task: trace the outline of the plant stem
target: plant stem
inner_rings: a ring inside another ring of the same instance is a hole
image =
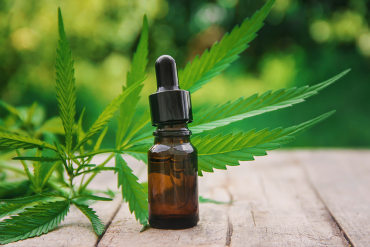
[[[82,187],[80,185],[79,192],[81,192],[86,189],[86,188],[88,185],[94,178],[97,174],[98,173],[95,173],[91,175],[86,182]],[[113,152],[105,161],[98,166],[96,167],[103,167],[113,158],[115,154]],[[127,146],[124,146],[128,143],[122,143],[124,144],[120,144],[122,145],[118,147],[118,150],[120,150],[124,148],[127,148]],[[145,138],[143,139],[147,139],[149,138]],[[82,180],[81,183],[82,185]],[[150,138],[152,138],[151,136]]]
[[[88,185],[93,179],[97,174],[98,173],[95,173],[91,175],[86,182],[82,187],[81,186],[79,190],[80,192],[84,190],[85,190]],[[96,167],[103,167],[113,158],[115,154],[113,152],[105,161],[98,166]]]
[[[80,193],[78,194],[80,194],[82,186],[83,186],[83,183],[86,173],[84,173],[81,180],[78,192]]]
[[[69,183],[70,181],[69,185],[72,195],[72,196],[76,196],[76,194],[73,188],[73,178],[74,178],[72,174],[69,179]]]

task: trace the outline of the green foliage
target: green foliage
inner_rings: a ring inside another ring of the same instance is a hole
[[[60,116],[65,130],[66,147],[69,153],[72,148],[72,135],[76,108],[75,104],[76,100],[76,94],[74,72],[74,62],[71,57],[71,52],[69,49],[69,45],[64,28],[62,16],[60,8],[58,8],[58,26],[59,36],[55,69],[56,67],[56,96],[58,103]]]
[[[148,60],[149,31],[147,17],[143,17],[143,26],[136,52],[133,56],[132,63],[123,92],[106,107],[86,133],[82,127],[85,108],[75,124],[76,94],[73,64],[60,9],[58,9],[58,24],[59,36],[56,60],[56,96],[59,108],[60,117],[50,119],[44,122],[42,109],[36,102],[29,107],[16,108],[0,100],[0,105],[7,109],[21,127],[11,129],[5,125],[1,125],[0,138],[0,146],[7,152],[15,148],[18,157],[12,158],[22,164],[23,170],[0,164],[0,169],[9,169],[29,178],[26,185],[23,180],[12,187],[2,176],[0,180],[0,217],[12,216],[0,222],[0,245],[43,234],[56,227],[64,219],[72,202],[91,222],[95,232],[99,235],[103,234],[105,226],[92,209],[83,203],[89,200],[102,201],[111,201],[112,199],[94,195],[86,188],[98,172],[110,170],[116,172],[118,179],[118,186],[121,190],[123,199],[128,203],[130,211],[145,228],[148,224],[148,183],[141,183],[120,154],[127,154],[141,161],[147,162],[147,152],[152,143],[152,128],[149,124],[150,118],[149,110],[139,115],[136,109],[146,76],[146,68]],[[242,161],[254,160],[254,156],[267,155],[266,151],[277,149],[284,144],[294,140],[297,135],[329,117],[333,111],[296,126],[271,130],[267,128],[257,132],[253,129],[236,133],[201,136],[193,135],[192,142],[198,150],[199,176],[203,171],[212,173],[214,169],[227,169],[227,165],[236,166]],[[349,72],[345,71],[329,80],[311,87],[304,87],[269,91],[261,95],[256,94],[252,96],[201,110],[195,113],[191,129],[194,134],[220,127],[239,120],[287,107],[302,102]],[[179,71],[179,77],[182,88],[195,92],[230,65],[248,47],[248,43],[255,38],[274,2],[269,0],[260,11],[244,21],[240,27],[235,27],[231,33],[225,35],[221,41],[186,65],[185,69]],[[116,135],[116,149],[99,149],[108,129],[107,125],[119,109],[118,128]],[[23,189],[23,198],[1,199],[15,188]],[[90,164],[93,156],[110,152],[109,157],[99,165]],[[85,145],[93,143],[91,139],[101,132],[92,149]],[[65,135],[65,145],[61,144],[55,134]],[[105,166],[115,156],[115,168]],[[222,203],[215,201],[200,197],[200,202]],[[74,178],[81,176],[80,186],[75,185]],[[33,174],[29,170],[27,162],[32,162]],[[108,190],[107,194],[114,197],[114,192]],[[32,183],[31,190],[24,190]],[[67,171],[68,181],[63,177]],[[73,145],[74,136],[78,142]]]
[[[311,87],[305,86],[298,88],[292,88],[287,90],[281,89],[274,92],[269,91],[259,96],[255,94],[245,99],[242,97],[233,102],[228,102],[220,106],[219,105],[202,109],[194,114],[194,121],[190,126],[191,130],[194,134],[226,125],[233,122],[258,115],[268,112],[273,111],[291,106],[295,104],[303,102],[307,98],[317,94],[321,90],[327,87],[348,73],[351,70],[347,70],[326,81]]]
[[[56,150],[54,146],[50,145],[50,144],[34,138],[26,136],[23,136],[11,133],[0,131],[0,146],[17,149],[26,148],[24,149],[35,148],[47,148],[52,150]]]
[[[36,202],[41,201],[47,198],[55,198],[59,197],[60,198],[64,198],[64,197],[58,194],[54,193],[42,193],[35,195],[21,198],[13,199],[0,199],[0,201],[4,202],[6,203],[0,204],[0,218],[7,216],[18,214],[18,213],[23,211],[27,208],[32,207],[36,205]]]
[[[232,202],[233,201],[226,202],[218,201],[210,199],[204,198],[201,196],[199,196],[199,203],[206,203],[221,204],[231,204]]]
[[[336,111],[332,111],[316,118],[301,124],[287,128],[277,128],[271,131],[267,128],[256,132],[254,129],[247,132],[231,133],[224,135],[220,134],[213,137],[209,135],[203,138],[199,136],[194,136],[192,140],[193,145],[195,145],[198,151],[198,171],[200,176],[202,176],[202,171],[213,172],[213,168],[227,170],[226,165],[234,166],[239,165],[239,161],[249,161],[254,160],[254,156],[262,156],[267,155],[266,151],[274,150],[279,148],[284,144],[293,141],[298,134],[308,129],[332,115]]]
[[[14,107],[1,100],[0,101],[0,105],[11,113],[19,117],[20,115],[19,110]]]
[[[69,210],[70,204],[70,200],[65,200],[63,201],[58,201],[47,203],[43,203],[30,208],[25,209],[25,211],[16,216],[13,216],[9,219],[3,220],[0,224],[0,244],[4,244],[33,237],[38,236],[51,230],[55,228],[64,218],[67,214]]]
[[[91,195],[83,195],[81,196],[75,197],[74,199],[78,198],[89,199],[87,200],[103,201],[111,201],[114,199],[97,196]]]
[[[76,150],[83,145],[96,134],[104,128],[109,123],[110,119],[114,116],[115,112],[119,109],[121,104],[127,96],[139,86],[140,86],[142,81],[136,81],[135,83],[128,88],[121,94],[112,101],[104,110],[99,116],[98,118],[88,131],[81,141],[79,141],[73,151],[77,151]]]
[[[209,51],[205,50],[201,57],[196,56],[192,62],[187,64],[184,70],[180,70],[178,74],[180,85],[183,90],[188,90],[192,93],[199,89],[213,78],[218,75],[230,65],[234,61],[239,57],[239,54],[248,48],[248,43],[252,41],[257,36],[256,32],[263,26],[263,22],[270,11],[275,0],[269,0],[262,8],[261,10],[256,12],[250,19],[247,18],[240,27],[236,26],[229,35],[227,32],[219,43],[215,43]]]
[[[116,147],[118,148],[121,146],[122,142],[129,138],[134,134],[141,129],[140,127],[146,124],[150,119],[148,114],[143,114],[145,115],[139,119],[139,125],[133,118],[136,111],[136,106],[140,98],[140,94],[143,86],[140,86],[131,93],[122,103],[120,109],[120,114],[117,118],[118,129],[117,130]],[[146,17],[144,14],[143,22],[143,26],[137,50],[133,57],[131,66],[130,71],[127,72],[127,76],[126,87],[122,88],[125,90],[133,85],[137,81],[143,82],[146,78],[146,68],[148,60],[147,58],[148,54],[148,22]]]
[[[347,70],[326,81],[311,87],[308,86],[304,86],[300,88],[281,89],[274,92],[269,91],[259,96],[255,94],[245,99],[242,97],[233,102],[228,102],[220,106],[216,105],[212,107],[208,107],[200,110],[194,113],[194,121],[190,124],[190,128],[193,134],[200,133],[204,131],[227,125],[233,122],[239,121],[243,119],[284,108],[303,102],[307,98],[317,94],[321,90],[327,87],[348,73],[351,70]],[[140,140],[151,139],[148,144],[152,143],[153,136],[152,135],[152,130],[150,130],[136,139]],[[145,160],[145,157],[137,157],[137,154],[131,152],[127,152],[131,155],[140,160]]]
[[[139,220],[140,224],[145,225],[147,224],[148,216],[148,204],[147,200],[148,196],[143,186],[138,182],[137,183],[138,178],[133,174],[131,169],[127,165],[119,153],[115,155],[116,167],[119,169],[118,174],[118,188],[122,186],[122,197],[128,202],[129,206],[130,212],[135,212],[135,219]]]
[[[5,216],[13,215],[17,213],[27,207],[34,205],[34,203],[21,203],[13,204],[7,203],[9,204],[0,204],[0,218],[7,217]]]
[[[86,205],[80,204],[76,202],[73,202],[74,205],[84,213],[86,217],[90,220],[93,226],[94,231],[99,235],[103,234],[104,230],[105,230],[105,226],[96,214],[96,212]]]
[[[65,196],[58,193],[44,192],[32,196],[28,196],[20,198],[10,199],[0,199],[0,202],[10,203],[17,204],[21,204],[34,202],[42,200],[46,198],[66,198]]]
[[[38,131],[38,133],[42,133],[46,132],[58,134],[64,135],[65,133],[64,129],[63,124],[60,117],[54,117],[46,121],[45,122],[40,128]]]
[[[4,181],[0,182],[0,198],[12,198],[25,196],[31,193],[32,193],[32,189],[30,187],[31,184],[29,180],[22,180],[18,181],[11,181],[13,182]]]
[[[26,160],[30,161],[45,162],[51,162],[58,161],[62,160],[60,158],[48,157],[14,157],[13,160]]]

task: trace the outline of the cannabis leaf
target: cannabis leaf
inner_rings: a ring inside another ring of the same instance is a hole
[[[69,210],[70,204],[70,200],[66,200],[62,201],[58,201],[47,203],[40,204],[30,208],[25,209],[25,211],[16,216],[12,216],[10,219],[6,219],[0,223],[0,244],[4,244],[40,235],[49,231],[57,226],[64,218],[67,214]]]
[[[11,113],[20,118],[20,113],[18,109],[7,103],[1,100],[0,101],[0,105]]]
[[[311,87],[305,86],[299,88],[281,89],[274,92],[269,91],[259,96],[255,94],[245,99],[242,97],[233,102],[228,102],[220,106],[207,107],[199,111],[194,114],[194,122],[190,124],[190,128],[194,135],[203,131],[212,129],[229,124],[229,123],[241,120],[245,118],[251,117],[290,106],[302,102],[307,98],[317,94],[321,90],[327,87],[349,72],[351,70],[347,70],[326,81]]]
[[[52,150],[56,150],[56,148],[48,143],[42,141],[31,137],[19,135],[12,133],[0,131],[0,146],[17,149],[24,148],[43,148],[41,147],[47,148]]]
[[[119,108],[121,104],[128,95],[133,92],[136,88],[140,86],[142,81],[136,81],[134,84],[129,87],[121,94],[112,101],[104,110],[99,116],[98,118],[90,128],[81,141],[78,142],[73,151],[79,150],[77,149],[84,144],[107,125],[112,117],[113,117],[115,113]]]
[[[73,204],[84,213],[86,217],[90,220],[93,226],[94,231],[99,235],[103,234],[104,230],[105,230],[105,226],[96,214],[95,214],[96,212],[94,211],[86,205],[80,204],[74,201],[73,200]]]
[[[233,202],[231,201],[227,202],[212,200],[213,199],[204,198],[201,196],[199,196],[199,203],[206,203],[221,204],[230,204]]]
[[[56,134],[60,134],[64,135],[65,133],[65,132],[62,121],[60,117],[54,117],[50,119],[46,121],[45,121],[38,131],[37,133],[38,133],[48,132]]]
[[[192,132],[194,134],[200,133],[204,131],[227,125],[233,122],[258,115],[268,112],[284,108],[303,102],[307,98],[319,93],[318,92],[327,87],[348,73],[351,70],[347,70],[330,79],[321,83],[315,85],[311,87],[305,86],[299,88],[281,89],[274,92],[268,91],[261,95],[255,94],[247,98],[242,97],[233,102],[228,102],[220,106],[216,105],[212,107],[207,107],[194,113],[194,121],[189,125]],[[152,130],[150,130],[133,140],[134,143],[139,140],[152,139]]]
[[[118,148],[124,140],[127,135],[131,136],[140,129],[140,124],[139,126],[135,124],[138,121],[133,121],[132,117],[133,118],[136,111],[136,106],[140,98],[140,94],[143,86],[142,85],[134,90],[122,103],[120,109],[120,114],[117,118],[118,126],[117,134],[116,147]],[[124,86],[124,90],[132,86],[136,81],[141,81],[143,82],[146,78],[146,73],[145,69],[147,65],[148,59],[147,60],[148,52],[148,23],[146,15],[144,15],[143,20],[143,26],[141,34],[140,39],[136,52],[133,56],[130,71],[127,72],[127,77],[126,88]],[[144,124],[150,120],[147,113]]]
[[[178,71],[179,84],[182,89],[190,91],[192,93],[199,89],[213,78],[218,75],[230,65],[234,61],[239,57],[239,54],[249,47],[247,44],[253,40],[257,36],[256,33],[263,25],[263,21],[270,11],[275,0],[269,0],[260,10],[255,12],[251,19],[246,18],[240,27],[236,26],[229,35],[227,32],[219,43],[217,41],[210,50],[205,50],[201,57],[197,55],[191,63],[189,62],[184,69]],[[133,142],[151,137],[151,129],[148,133],[141,130],[141,135],[137,135],[133,140]],[[145,120],[148,122],[150,121],[149,115]],[[148,128],[151,125],[147,124]]]
[[[59,110],[62,122],[64,127],[65,133],[66,147],[69,155],[72,148],[72,134],[76,108],[75,104],[76,100],[76,94],[74,72],[74,62],[71,57],[71,52],[69,49],[69,45],[64,28],[62,16],[60,8],[58,8],[58,26],[59,36],[55,69],[56,67],[56,97],[58,102]]]
[[[316,118],[296,126],[294,126],[287,128],[277,128],[271,131],[267,128],[257,132],[254,129],[247,132],[231,133],[224,135],[220,134],[213,137],[209,135],[205,137],[195,136],[192,140],[193,145],[195,145],[198,151],[198,172],[201,177],[202,175],[202,171],[213,172],[213,168],[220,169],[227,169],[225,165],[235,166],[239,165],[239,161],[247,161],[254,160],[254,156],[262,156],[267,155],[266,151],[274,150],[279,148],[284,144],[293,141],[298,134],[308,129],[332,115],[336,111],[332,111]]]
[[[245,19],[241,26],[236,26],[230,34],[226,33],[220,42],[216,42],[209,51],[205,50],[201,57],[196,56],[192,62],[187,64],[186,67],[178,72],[179,82],[182,89],[190,91],[192,93],[199,89],[213,78],[218,75],[230,65],[234,61],[239,57],[239,54],[248,48],[248,43],[252,41],[257,36],[256,32],[263,26],[263,21],[270,11],[275,0],[270,0],[260,10],[255,12],[251,19]]]
[[[202,171],[213,172],[213,168],[220,169],[227,169],[225,165],[235,166],[239,165],[239,161],[247,161],[254,160],[254,156],[260,156],[267,155],[266,151],[277,149],[281,147],[284,144],[294,140],[297,135],[308,129],[332,115],[336,111],[332,111],[316,118],[296,126],[293,126],[285,129],[279,128],[269,131],[268,128],[262,130],[256,133],[254,129],[247,132],[231,133],[224,135],[220,134],[213,137],[210,135],[202,138],[198,135],[194,135],[191,141],[198,151],[198,175],[202,177]],[[144,143],[145,144],[133,146],[124,151],[132,156],[133,152],[142,156],[146,155],[150,144]]]
[[[0,199],[0,201],[5,202],[7,203],[1,204],[0,205],[0,218],[11,215],[15,215],[21,211],[25,210],[25,208],[34,206],[36,202],[43,200],[47,198],[58,197],[64,197],[56,193],[41,193],[36,195],[32,196],[14,199]]]
[[[35,188],[34,189],[36,193],[40,193],[42,190],[41,183],[42,185],[41,170],[41,163],[36,161],[37,162],[33,162],[33,175],[34,175],[33,179]],[[41,157],[42,153],[42,149],[40,148],[38,148],[36,152],[36,157]]]
[[[95,151],[99,150],[99,149],[104,138],[108,130],[108,126],[106,126],[98,138],[93,149]]]
[[[63,195],[58,193],[52,192],[44,192],[32,196],[28,196],[20,198],[10,199],[0,199],[0,202],[11,203],[17,204],[20,203],[20,204],[25,203],[29,203],[42,200],[42,199],[49,198],[67,198]]]
[[[33,185],[34,186],[35,186],[35,182],[33,177],[29,170],[29,169],[26,163],[22,160],[21,159],[21,163],[27,176],[29,180]],[[20,152],[16,149],[17,154],[20,158],[21,155]]]
[[[58,161],[62,160],[60,158],[48,157],[15,157],[11,159],[16,160],[26,160],[30,161],[47,162],[51,162]]]
[[[5,216],[13,215],[19,212],[25,208],[31,206],[35,204],[33,203],[21,203],[13,204],[7,203],[9,204],[0,204],[0,218],[7,217]]]
[[[80,198],[86,199],[90,200],[103,201],[111,201],[114,199],[110,198],[103,197],[92,195],[83,195],[76,197],[73,199]]]
[[[29,180],[19,180],[21,181],[9,182],[0,182],[0,198],[13,198],[27,195],[30,193],[32,193],[32,191],[30,187],[31,184]]]
[[[135,216],[136,220],[139,220],[140,224],[145,225],[147,224],[148,216],[148,202],[147,200],[148,196],[145,192],[143,186],[137,181],[138,179],[132,172],[132,171],[127,165],[123,158],[118,154],[115,155],[116,161],[116,168],[119,168],[118,175],[118,188],[121,186],[123,199],[127,201],[129,205],[130,213],[135,212]]]

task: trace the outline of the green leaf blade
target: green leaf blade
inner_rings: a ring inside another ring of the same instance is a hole
[[[232,133],[225,135],[220,134],[214,137],[208,136],[202,138],[199,136],[195,136],[192,140],[193,145],[198,149],[198,167],[199,175],[202,176],[202,172],[213,172],[213,169],[221,169],[226,170],[227,166],[238,166],[240,161],[253,161],[255,156],[262,156],[267,155],[266,151],[274,150],[279,148],[283,145],[294,140],[297,135],[319,123],[332,115],[336,111],[332,111],[318,117],[298,125],[283,129],[279,128],[269,131],[266,129],[256,132],[252,130],[246,133],[240,132],[236,134]]]
[[[75,151],[84,144],[105,127],[109,123],[110,119],[114,116],[115,112],[119,109],[121,104],[125,99],[131,93],[138,87],[141,85],[142,81],[136,81],[133,85],[126,89],[123,93],[118,96],[107,106],[87,132],[83,138],[75,147],[73,151],[74,152]]]
[[[72,137],[75,114],[76,114],[76,90],[74,74],[74,62],[71,57],[71,52],[69,48],[69,42],[65,33],[63,21],[61,11],[58,7],[58,27],[59,37],[57,50],[56,63],[55,67],[56,69],[56,96],[58,104],[59,110],[65,133],[66,145],[68,152],[71,152],[72,148]]]
[[[210,50],[205,51],[200,58],[196,56],[192,63],[188,63],[184,69],[179,71],[178,75],[179,79],[180,87],[185,90],[188,90],[192,93],[199,89],[213,78],[218,75],[230,65],[234,61],[239,57],[238,54],[244,51],[248,46],[247,44],[253,40],[257,36],[256,33],[263,25],[263,21],[270,11],[275,1],[274,0],[270,0],[262,7],[260,11],[256,11],[254,15],[249,19],[245,20],[240,27],[236,26],[231,32],[230,34],[226,34],[219,43],[215,43]]]
[[[0,244],[4,244],[17,241],[36,236],[46,233],[51,230],[57,227],[67,214],[69,210],[70,204],[69,199],[64,201],[59,201],[48,203],[44,203],[31,208],[27,208],[24,212],[22,212],[17,216],[13,216],[9,219],[3,220],[0,224]]]
[[[148,23],[146,15],[144,15],[143,20],[143,26],[138,46],[136,51],[133,56],[131,67],[127,74],[126,88],[125,89],[131,87],[137,81],[141,81],[143,82],[146,78],[146,68],[148,61],[148,40],[149,34],[148,27]],[[141,85],[130,94],[122,103],[120,109],[120,114],[118,117],[118,124],[116,147],[119,148],[121,144],[125,139],[129,133],[133,134],[132,133],[131,129],[134,129],[136,121],[132,121],[133,118],[135,118],[136,107],[140,99],[140,94],[142,90],[143,86]],[[145,121],[150,118],[146,117]]]
[[[22,156],[24,157],[15,157],[11,159],[16,160],[26,160],[30,161],[45,162],[51,162],[58,161],[62,160],[60,158],[48,157],[28,157]]]
[[[148,202],[147,200],[148,196],[143,186],[137,181],[138,179],[132,172],[132,170],[128,167],[126,163],[120,155],[116,153],[115,159],[116,157],[116,166],[119,170],[118,175],[118,188],[121,186],[123,199],[124,199],[128,202],[130,211],[131,213],[135,212],[135,217],[142,225],[146,225],[148,220]]]
[[[85,216],[89,219],[93,226],[94,231],[99,235],[101,235],[104,233],[105,227],[105,226],[96,214],[96,212],[86,205],[80,204],[76,202],[73,202],[73,203],[80,211],[84,213]]]
[[[274,92],[269,91],[259,96],[256,94],[244,99],[243,97],[233,102],[228,102],[220,106],[217,105],[212,107],[205,108],[195,113],[194,114],[194,122],[190,124],[190,128],[193,134],[200,133],[204,131],[227,125],[233,122],[239,121],[243,119],[284,108],[303,102],[307,98],[317,94],[321,90],[327,87],[348,73],[351,70],[347,70],[330,79],[311,87],[305,86],[298,88],[292,88],[287,90],[281,89]],[[147,133],[148,138],[151,136]]]
[[[14,204],[9,203],[5,204],[0,204],[0,219],[7,216],[13,215],[19,212],[24,209],[24,208],[32,205],[32,203],[18,203]]]
[[[19,135],[12,133],[1,131],[0,132],[0,146],[17,149],[26,148],[24,149],[33,148],[42,148],[42,147],[50,149],[56,151],[56,148],[48,143],[42,141],[31,137]]]

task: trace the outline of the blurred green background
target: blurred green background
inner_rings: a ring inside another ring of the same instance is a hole
[[[48,118],[59,115],[54,90],[55,84],[54,67],[55,51],[57,43],[57,6],[62,8],[65,25],[75,63],[77,91],[77,117],[86,105],[84,124],[86,130],[108,103],[119,94],[125,82],[131,58],[140,34],[143,14],[148,14],[150,34],[148,77],[140,103],[140,112],[148,107],[148,95],[155,91],[154,63],[157,57],[164,54],[172,55],[180,68],[221,38],[235,26],[251,15],[264,4],[265,0],[179,0],[175,1],[157,0],[86,0],[74,1],[40,0],[36,1],[22,0],[0,0],[0,99],[15,106],[31,105],[35,101],[45,106],[45,114]],[[211,132],[226,132],[256,128],[289,126],[301,123],[333,109],[338,111],[331,118],[298,137],[296,141],[289,144],[290,147],[370,147],[370,102],[369,98],[370,86],[370,15],[369,10],[370,0],[327,0],[321,1],[277,0],[264,26],[245,53],[222,74],[192,95],[193,107],[198,108],[220,103],[272,89],[316,84],[330,78],[348,68],[353,68],[350,73],[319,94],[298,105],[238,122]],[[110,125],[109,132],[103,146],[113,148],[116,125],[114,120]],[[5,116],[7,111],[0,109],[0,117]]]

